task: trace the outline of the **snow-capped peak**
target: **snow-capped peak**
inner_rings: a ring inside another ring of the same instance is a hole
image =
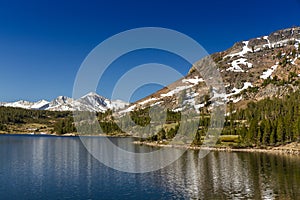
[[[76,111],[74,110],[83,111],[104,112],[109,109],[118,109],[123,108],[129,104],[120,100],[116,100],[112,101],[101,96],[94,92],[91,92],[75,100],[69,97],[65,96],[59,96],[50,102],[45,100],[41,100],[36,102],[32,102],[21,100],[16,102],[12,102],[6,103],[4,102],[0,103],[0,106],[11,107],[18,107],[26,109],[44,110],[59,111]]]
[[[34,103],[32,102],[27,101],[23,100],[18,100],[20,101],[14,102],[4,103],[4,106],[9,107],[17,107],[21,108],[30,109],[31,107]]]
[[[44,107],[49,105],[49,102],[45,100],[41,100],[36,102],[31,106],[31,109],[42,109]]]
[[[102,97],[101,96],[94,92],[89,92],[89,93],[81,97],[81,98],[90,97],[94,97],[92,96],[96,97],[94,96],[98,97]]]

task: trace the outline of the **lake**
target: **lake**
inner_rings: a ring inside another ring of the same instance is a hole
[[[25,136],[19,135],[0,135],[0,199],[300,199],[300,156],[267,154],[268,153],[211,152],[203,159],[198,158],[199,151],[190,150],[185,152],[182,157],[170,165],[162,169],[152,172],[136,174],[121,172],[105,166],[89,154],[78,137]],[[141,152],[156,149],[153,147],[140,146],[132,144],[133,138],[110,138],[115,143],[119,142]],[[102,137],[94,137],[90,140],[102,140]]]

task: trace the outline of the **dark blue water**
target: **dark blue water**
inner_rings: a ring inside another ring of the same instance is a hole
[[[192,198],[209,199],[300,199],[300,158],[296,156],[290,156],[250,153],[236,153],[212,152],[203,159],[198,159],[198,151],[188,151],[181,158],[171,165],[158,171],[141,174],[133,174],[116,171],[103,165],[86,151],[79,138],[73,137],[26,136],[0,136],[0,199],[7,199],[188,199]],[[124,142],[133,146],[131,138],[113,138],[112,140]],[[148,151],[147,147],[135,145],[135,147]],[[101,140],[101,137],[92,139]]]

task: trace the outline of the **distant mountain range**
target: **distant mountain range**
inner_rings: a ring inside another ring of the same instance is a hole
[[[118,100],[112,101],[101,96],[93,92],[92,92],[80,98],[75,100],[69,97],[65,96],[60,96],[49,102],[45,100],[41,100],[36,102],[31,102],[22,100],[14,102],[9,102],[7,103],[1,101],[0,106],[11,107],[17,107],[27,109],[43,110],[58,111],[87,111],[104,112],[109,109],[118,110],[124,108],[128,103]]]

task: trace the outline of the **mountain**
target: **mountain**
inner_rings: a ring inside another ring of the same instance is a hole
[[[151,95],[129,105],[119,100],[111,101],[95,93],[90,93],[76,100],[64,96],[60,96],[50,102],[43,100],[36,102],[20,101],[9,103],[0,103],[3,106],[19,107],[29,109],[34,109],[60,111],[86,110],[91,111],[104,112],[108,109],[119,110],[120,114],[156,105],[161,105],[174,111],[180,111],[191,105],[197,112],[202,107],[209,106],[211,101],[216,98],[221,98],[228,102],[232,102],[236,108],[241,108],[246,107],[247,103],[251,101],[258,101],[270,97],[281,97],[299,89],[300,81],[300,27],[294,27],[276,31],[266,36],[262,36],[247,40],[235,43],[232,47],[222,52],[215,53],[202,59],[193,65],[186,76]],[[214,88],[207,87],[206,81],[214,81],[213,75],[206,80],[196,69],[202,69],[199,71],[209,74],[209,65],[215,65],[220,73],[226,92],[222,94]]]
[[[43,110],[60,111],[73,111],[78,110],[83,111],[104,112],[109,109],[113,109],[116,110],[124,108],[128,103],[118,100],[112,101],[101,96],[93,92],[91,92],[78,99],[75,100],[69,97],[64,96],[60,96],[56,98],[49,102],[45,100],[41,100],[36,102],[31,102],[22,100],[15,102],[6,103],[4,102],[0,103],[0,106],[11,107],[17,107],[27,109]]]
[[[48,105],[43,107],[43,109],[47,110],[56,111],[73,111],[75,110],[74,106],[74,102],[75,103],[73,99],[65,96],[60,96],[50,102]]]
[[[27,109],[31,109],[31,108],[35,103],[27,101],[21,100],[20,100],[16,102],[6,103],[2,103],[3,106],[12,107],[17,107]]]
[[[280,97],[288,94],[292,91],[299,89],[300,77],[300,27],[294,27],[276,31],[266,36],[257,37],[249,40],[237,42],[230,48],[222,52],[215,53],[195,63],[190,70],[187,76],[175,82],[155,93],[130,105],[129,107],[119,112],[126,112],[159,104],[175,111],[179,111],[185,108],[188,104],[193,107],[198,111],[200,107],[204,107],[207,103],[217,96],[217,91],[207,86],[203,78],[195,68],[206,70],[210,70],[206,66],[211,64],[216,66],[221,75],[226,92],[222,97],[228,102],[232,102],[236,108],[240,108],[245,107],[249,101],[258,101],[270,97]],[[209,63],[209,60],[214,61],[214,63]],[[208,79],[214,79],[213,76]]]

